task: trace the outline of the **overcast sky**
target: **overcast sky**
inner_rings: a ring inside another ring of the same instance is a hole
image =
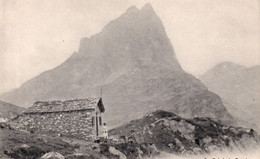
[[[83,37],[89,37],[94,34],[100,32],[104,25],[121,15],[130,6],[135,5],[139,8],[149,1],[156,12],[163,22],[167,33],[174,47],[177,58],[184,70],[196,76],[200,75],[218,63],[224,61],[230,61],[247,66],[260,65],[260,0],[149,0],[60,0],[23,0],[19,1],[15,0],[0,0],[0,89],[0,93],[13,89],[44,71],[51,69],[65,61],[73,52],[78,50],[79,40]]]

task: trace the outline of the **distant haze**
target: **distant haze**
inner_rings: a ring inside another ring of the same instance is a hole
[[[78,51],[78,47],[79,42],[82,37],[88,37],[101,31],[104,25],[121,15],[128,8],[132,5],[136,5],[139,9],[145,3],[150,2],[156,12],[161,19],[165,27],[167,33],[174,47],[177,58],[184,70],[196,76],[200,75],[218,63],[224,61],[230,61],[247,66],[260,65],[260,16],[259,12],[260,0],[231,0],[227,1],[213,0],[162,0],[158,1],[154,0],[149,1],[139,0],[111,0],[107,1],[77,0],[66,0],[62,1],[56,0],[41,1],[27,0],[20,1],[12,0],[0,0],[0,88],[0,93],[18,87],[23,83],[44,71],[51,69],[65,61],[74,51]]]

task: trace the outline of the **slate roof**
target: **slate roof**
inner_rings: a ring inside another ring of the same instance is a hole
[[[101,112],[104,112],[104,107],[102,101],[102,99],[97,97],[93,97],[91,98],[77,99],[62,101],[38,101],[36,102],[23,113],[37,113],[60,112],[77,111],[82,110],[86,110],[95,109],[95,108],[98,104],[98,106]]]

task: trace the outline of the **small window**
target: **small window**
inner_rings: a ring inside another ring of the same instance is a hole
[[[94,126],[94,117],[92,117],[92,126]]]
[[[102,119],[103,118],[99,117],[100,126],[102,126]]]

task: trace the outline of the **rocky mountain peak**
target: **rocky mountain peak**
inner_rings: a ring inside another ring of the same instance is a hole
[[[139,12],[140,11],[136,6],[133,6],[129,7],[126,11],[126,13],[130,13],[128,14]]]
[[[79,58],[99,58],[99,61],[105,62],[108,68],[110,68],[112,72],[117,71],[117,68],[131,70],[139,69],[145,66],[149,66],[164,67],[180,69],[180,66],[176,58],[171,44],[169,38],[168,38],[161,20],[156,14],[150,4],[146,4],[142,9],[138,9],[134,6],[128,8],[126,12],[116,19],[107,24],[100,33],[94,35],[89,38],[85,38],[81,39],[79,50]]]
[[[141,12],[152,15],[155,15],[156,14],[151,4],[150,3],[146,3],[141,9]]]

